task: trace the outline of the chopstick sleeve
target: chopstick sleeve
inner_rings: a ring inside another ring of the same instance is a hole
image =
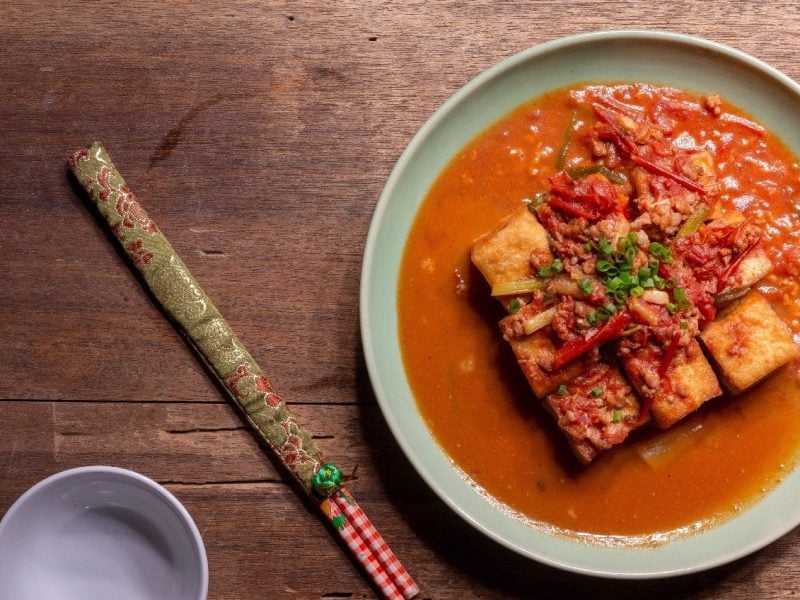
[[[417,587],[346,489],[342,485],[341,473],[333,464],[326,463],[310,435],[299,423],[273,388],[261,369],[190,272],[161,231],[137,200],[101,144],[95,141],[91,146],[71,154],[68,159],[71,170],[94,204],[156,300],[170,319],[175,323],[258,434],[267,444],[307,494],[313,498],[322,512],[376,586],[387,599],[409,599],[418,593]]]

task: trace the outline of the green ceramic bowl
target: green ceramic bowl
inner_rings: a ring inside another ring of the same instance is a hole
[[[420,475],[449,506],[475,527],[507,547],[546,564],[578,572],[617,578],[665,577],[702,570],[725,563],[759,549],[794,528],[800,521],[800,470],[795,471],[761,501],[720,526],[652,548],[605,547],[558,537],[534,527],[488,498],[467,481],[435,441],[419,413],[406,378],[398,340],[397,303],[398,274],[405,242],[417,211],[434,180],[458,150],[509,111],[551,89],[582,81],[622,80],[654,82],[700,92],[719,93],[777,133],[794,152],[800,155],[800,86],[771,67],[735,49],[701,39],[676,34],[640,31],[614,31],[573,36],[537,46],[507,59],[482,73],[452,96],[421,128],[397,163],[378,202],[367,238],[361,284],[361,330],[368,369],[381,409],[397,441]]]

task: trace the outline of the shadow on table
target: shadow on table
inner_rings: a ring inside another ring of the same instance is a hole
[[[357,375],[358,392],[363,436],[369,448],[381,450],[371,453],[377,475],[393,508],[431,553],[449,570],[462,574],[465,580],[473,580],[473,585],[465,585],[475,597],[508,598],[558,598],[602,600],[719,597],[739,582],[749,579],[752,571],[760,568],[757,554],[702,573],[657,580],[613,580],[568,573],[536,562],[521,556],[486,537],[463,520],[442,501],[436,495],[416,472],[395,440],[377,405],[362,357]],[[420,572],[420,565],[408,565],[422,590],[421,599],[447,597],[447,591],[434,581],[426,580],[426,572]],[[434,586],[438,588],[434,595],[426,588]]]

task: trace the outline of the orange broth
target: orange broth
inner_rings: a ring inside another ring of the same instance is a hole
[[[623,536],[631,544],[664,539],[720,521],[753,502],[793,468],[800,443],[800,388],[797,362],[791,363],[742,396],[716,398],[667,432],[645,427],[585,468],[574,458],[563,435],[530,390],[496,324],[504,313],[468,260],[472,242],[537,193],[546,189],[576,103],[568,88],[551,92],[513,111],[462,149],[439,176],[419,210],[405,249],[399,280],[399,334],[406,372],[419,409],[436,440],[457,466],[489,495],[533,521],[571,533]],[[741,112],[723,101],[723,119],[699,109],[681,124],[672,137],[682,143],[713,146],[723,203],[744,212],[765,228],[767,248],[777,269],[758,286],[796,333],[800,332],[798,218],[800,171],[796,159],[773,134],[757,134],[748,124],[736,121]],[[643,84],[614,84],[613,93],[618,100],[646,106],[660,91]],[[662,438],[673,441],[671,450],[655,461],[644,460],[643,453]],[[575,141],[593,120],[590,112],[578,108]],[[580,144],[573,142],[566,166],[590,159]],[[465,296],[455,292],[460,277],[471,291]],[[699,104],[701,98],[687,93],[683,99]]]

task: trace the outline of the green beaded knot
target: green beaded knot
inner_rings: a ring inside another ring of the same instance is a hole
[[[312,477],[311,483],[314,493],[321,497],[330,497],[335,491],[341,487],[343,476],[340,470],[333,463],[324,463]]]

